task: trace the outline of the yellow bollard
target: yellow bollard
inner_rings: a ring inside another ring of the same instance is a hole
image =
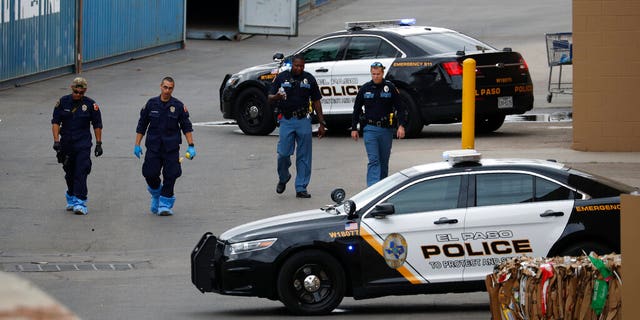
[[[476,60],[468,58],[463,61],[462,98],[462,141],[461,145],[462,149],[474,149],[475,129],[475,96],[476,76],[475,72],[476,66]]]

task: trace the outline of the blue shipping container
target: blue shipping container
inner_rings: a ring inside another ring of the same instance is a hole
[[[135,56],[134,52],[146,49],[162,47],[167,50],[181,48],[185,32],[185,12],[186,0],[111,0],[107,1],[83,1],[82,32],[83,63],[109,58],[115,58],[129,55]]]
[[[71,72],[71,67],[74,63],[75,51],[75,0],[0,0],[2,10],[0,18],[0,81],[50,71],[66,67],[66,69],[58,72]]]
[[[76,71],[76,65],[82,69],[126,60],[151,54],[182,48],[184,41],[186,0],[0,0],[0,88]],[[77,44],[78,33],[80,40]]]

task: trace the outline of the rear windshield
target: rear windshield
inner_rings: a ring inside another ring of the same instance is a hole
[[[635,192],[638,192],[638,188],[630,186],[620,182],[598,175],[592,173],[570,168],[569,171],[570,174],[569,179],[569,183],[590,194],[591,196],[598,197],[618,196],[621,194],[627,194]]]
[[[424,50],[429,55],[431,55],[463,51],[467,52],[472,51],[495,50],[495,48],[472,38],[456,32],[445,32],[443,33],[432,33],[416,35],[406,36],[405,39]]]

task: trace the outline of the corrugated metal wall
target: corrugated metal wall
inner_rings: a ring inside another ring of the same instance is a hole
[[[59,68],[64,66],[73,65],[74,61],[75,41],[75,0],[0,0],[2,8],[0,30],[0,81],[17,77],[30,75]]]
[[[80,32],[81,36],[80,47],[82,68],[91,67],[126,60],[130,58],[181,48],[184,40],[185,26],[185,8],[186,0],[82,0],[82,20],[77,13],[80,0],[0,0],[0,88],[57,75],[74,72],[76,64],[76,24],[81,20]]]
[[[84,62],[89,62],[142,49],[149,48],[182,41],[184,32],[185,0],[111,0],[107,1],[83,1],[83,29],[82,33],[83,55]]]

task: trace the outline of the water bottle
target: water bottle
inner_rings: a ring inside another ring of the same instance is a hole
[[[283,100],[286,100],[287,98],[285,89],[281,86],[278,91],[279,93],[283,95]]]

